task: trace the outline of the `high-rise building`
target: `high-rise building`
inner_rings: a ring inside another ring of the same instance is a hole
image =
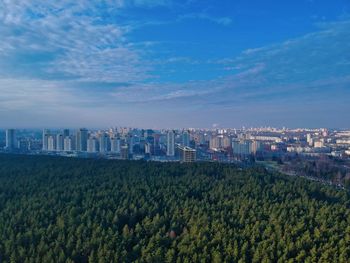
[[[56,151],[56,136],[54,135],[50,135],[48,138],[48,149],[46,150],[51,151]]]
[[[178,145],[178,148],[180,157],[180,161],[185,162],[195,162],[196,160],[196,150],[186,146]]]
[[[64,149],[64,135],[62,134],[58,134],[56,137],[56,151],[63,151]]]
[[[7,129],[6,132],[6,148],[9,150],[15,150],[13,149],[17,148],[17,144],[16,133],[15,129]]]
[[[120,150],[121,144],[120,138],[116,137],[112,137],[111,140],[111,152],[118,154],[120,154]]]
[[[256,155],[256,153],[261,151],[262,149],[262,143],[259,141],[254,140],[254,141],[251,142],[250,147],[251,147],[250,152],[255,155]]]
[[[48,151],[48,140],[51,133],[50,134],[50,130],[46,129],[43,130],[42,139],[42,150],[44,151]]]
[[[169,132],[168,130],[167,137],[167,156],[174,156],[175,154],[175,131],[171,130]]]
[[[98,142],[96,138],[92,137],[91,136],[88,140],[87,145],[87,152],[92,153],[98,152]]]
[[[109,137],[106,133],[104,133],[100,136],[99,141],[99,145],[100,151],[101,153],[105,153],[108,152]]]
[[[122,147],[121,145],[121,159],[127,160],[128,158],[129,160],[129,152],[128,147],[127,145],[123,145]]]
[[[226,136],[222,136],[222,147],[225,148],[231,148],[232,144],[232,141],[230,137]]]
[[[133,154],[134,146],[134,138],[131,134],[128,138],[128,144],[129,154]]]
[[[87,151],[87,146],[88,134],[88,130],[84,128],[82,128],[78,130],[76,136],[76,150],[79,151]]]
[[[241,141],[233,139],[232,144],[233,153],[239,155],[249,155],[251,152],[251,142],[247,140],[243,140]]]
[[[220,148],[221,146],[220,140],[218,136],[217,136],[210,138],[209,144],[209,148],[213,150],[216,150]]]
[[[189,131],[185,130],[187,131],[183,131],[182,136],[182,145],[185,146],[189,147],[190,145],[190,135]]]
[[[230,148],[231,146],[231,141],[230,137],[222,135],[217,135],[219,136],[212,137],[209,142],[209,145],[210,149],[215,150],[225,148]]]
[[[64,140],[64,151],[71,151],[75,150],[74,144],[75,146],[74,138],[70,136],[67,137],[65,137]]]

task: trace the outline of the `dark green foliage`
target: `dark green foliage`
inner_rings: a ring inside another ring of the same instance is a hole
[[[349,198],[348,193],[305,180],[270,174],[259,168],[242,170],[226,165],[214,163],[181,164],[177,163],[157,163],[117,161],[0,155],[0,262],[197,262],[350,262],[350,225]]]

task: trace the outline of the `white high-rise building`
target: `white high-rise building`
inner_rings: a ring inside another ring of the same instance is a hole
[[[74,149],[74,139],[71,137],[65,137],[64,140],[64,151],[73,151]]]
[[[98,152],[98,142],[96,138],[92,137],[90,137],[87,142],[87,152],[92,153]]]
[[[6,131],[6,149],[11,150],[12,150],[18,147],[15,145],[17,145],[16,133],[15,129],[9,129],[7,130]]]
[[[54,135],[50,135],[48,138],[48,151],[55,151],[56,149],[56,137]]]
[[[167,136],[167,156],[175,156],[175,131],[171,130],[172,131],[168,131]]]

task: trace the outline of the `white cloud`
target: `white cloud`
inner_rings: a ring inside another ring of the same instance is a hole
[[[127,3],[123,1],[108,1],[107,7],[101,8],[96,2],[80,0],[75,2],[70,1],[46,2],[33,0],[19,1],[2,1],[0,5],[1,12],[0,17],[0,55],[7,56],[7,61],[21,53],[28,54],[33,54],[39,57],[52,56],[51,61],[41,74],[50,73],[66,75],[86,80],[124,82],[141,80],[147,77],[146,73],[149,69],[141,59],[142,51],[131,46],[126,37],[130,29],[129,27],[120,25],[114,21],[109,21],[104,18],[105,13],[117,16],[119,11]],[[33,69],[33,75],[38,75],[38,69]],[[30,61],[35,68],[36,61]],[[146,1],[148,5],[156,1]],[[141,0],[134,4],[142,5]],[[3,66],[2,71],[7,71]]]
[[[227,26],[231,25],[232,21],[232,19],[228,17],[217,17],[204,13],[190,13],[188,14],[187,14],[179,16],[178,20],[193,19],[198,19],[207,20],[211,22],[215,23],[219,25]]]

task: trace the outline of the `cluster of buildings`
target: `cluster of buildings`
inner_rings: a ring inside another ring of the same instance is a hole
[[[196,162],[196,150],[190,147],[190,133],[187,129],[180,132],[173,130],[159,132],[152,130],[135,129],[125,128],[102,130],[89,130],[85,128],[81,128],[74,131],[67,129],[57,131],[46,129],[42,131],[41,137],[29,135],[22,131],[17,131],[14,129],[9,129],[5,131],[5,145],[2,150],[9,152],[15,152],[44,154],[68,156],[87,157],[99,157],[125,159],[150,159],[162,161],[171,161]]]
[[[240,160],[253,157],[258,158],[270,158],[275,156],[294,155],[312,156],[329,155],[339,158],[350,158],[350,131],[321,129],[278,129],[274,128],[208,129],[158,130],[118,127],[105,130],[90,130],[83,128],[72,130],[67,129],[59,130],[50,130],[46,129],[42,131],[18,130],[10,129],[6,130],[3,146],[3,151],[37,154],[45,154],[84,157],[95,157],[125,159],[142,159],[162,161],[174,161],[193,162],[199,160],[212,160],[228,162]]]

